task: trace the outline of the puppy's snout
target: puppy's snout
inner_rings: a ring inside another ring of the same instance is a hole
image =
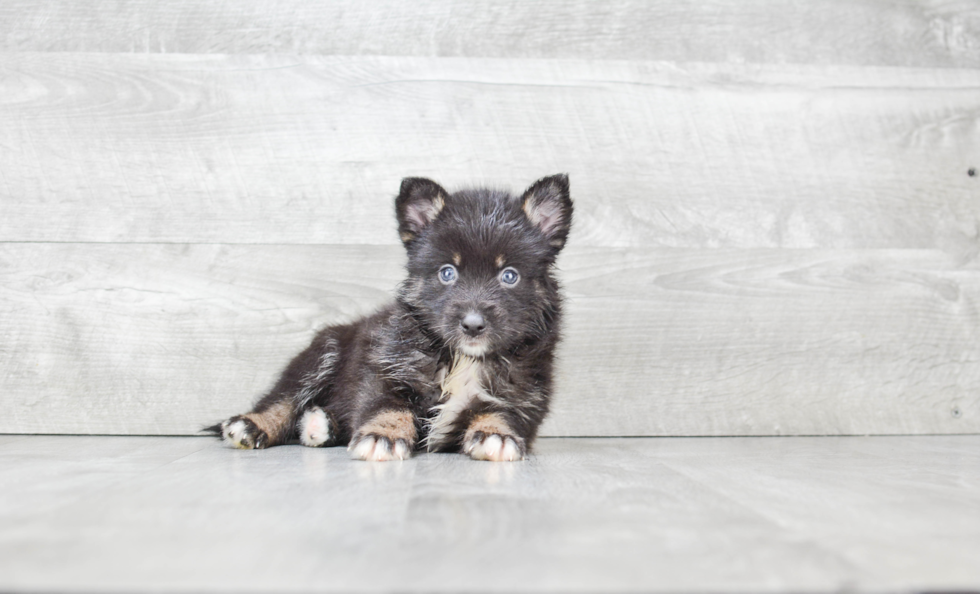
[[[481,334],[486,328],[486,320],[481,314],[471,311],[466,314],[460,323],[464,331],[467,335],[475,337]]]

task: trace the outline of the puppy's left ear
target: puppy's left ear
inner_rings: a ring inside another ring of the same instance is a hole
[[[447,193],[441,186],[429,179],[415,177],[402,179],[399,195],[396,199],[396,214],[399,225],[398,229],[401,240],[406,246],[416,239],[437,217],[445,205]]]
[[[558,174],[538,180],[527,189],[522,197],[522,207],[527,217],[545,236],[556,252],[563,248],[571,225],[573,208],[569,191],[569,180],[567,174]]]

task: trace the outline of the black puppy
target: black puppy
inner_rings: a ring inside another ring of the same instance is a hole
[[[552,380],[553,355],[559,336],[561,296],[551,269],[567,238],[573,211],[566,174],[539,179],[519,197],[489,189],[464,190],[451,194],[429,179],[405,178],[395,204],[400,236],[408,252],[408,278],[401,284],[394,303],[355,323],[328,327],[318,333],[309,346],[289,363],[273,389],[257,402],[252,411],[208,428],[231,444],[244,449],[270,447],[296,438],[309,447],[347,444],[354,458],[369,460],[406,459],[417,449],[464,452],[475,459],[512,461],[524,458],[548,409]]]

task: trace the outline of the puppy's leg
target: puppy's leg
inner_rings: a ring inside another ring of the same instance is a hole
[[[417,438],[416,419],[414,413],[406,409],[384,409],[374,414],[356,430],[348,448],[354,459],[381,461],[406,459],[411,456]]]
[[[271,402],[261,401],[252,412],[230,418],[221,424],[221,436],[228,443],[239,449],[261,449],[279,444],[287,440],[295,418],[295,408],[291,398],[286,398]]]
[[[335,424],[329,414],[314,404],[323,404],[328,385],[333,379],[339,348],[338,342],[330,336],[328,329],[316,337],[310,346],[291,361],[272,390],[257,403],[251,412],[233,417],[216,426],[207,428],[232,446],[243,449],[259,449],[282,444],[296,436],[297,430],[301,430],[300,437],[303,444],[312,446],[333,445],[333,438],[337,433]],[[298,417],[302,417],[301,426],[297,427]]]
[[[527,452],[526,440],[518,434],[502,413],[496,412],[483,412],[475,415],[470,422],[464,435],[461,451],[476,460],[503,461],[515,461],[524,459]]]

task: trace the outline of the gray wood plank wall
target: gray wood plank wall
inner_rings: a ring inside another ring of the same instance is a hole
[[[8,2],[0,12],[0,432],[182,434],[238,411],[269,385],[281,365],[322,325],[366,313],[389,298],[403,259],[394,230],[391,199],[403,175],[426,175],[451,186],[486,182],[519,190],[542,174],[570,173],[578,220],[560,267],[570,305],[555,409],[543,432],[552,435],[723,435],[980,432],[980,171],[980,97],[980,5],[972,2],[649,2],[167,2]]]

